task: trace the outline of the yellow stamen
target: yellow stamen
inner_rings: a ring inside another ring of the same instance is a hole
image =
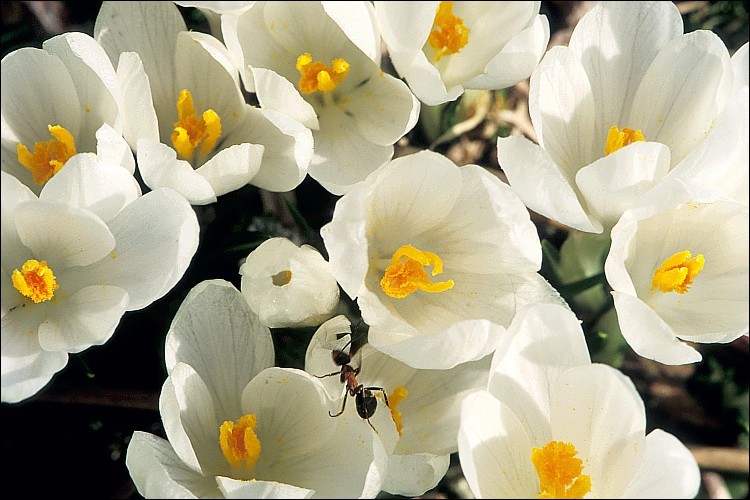
[[[404,245],[394,252],[389,265],[386,269],[383,277],[380,282],[382,290],[389,296],[395,298],[404,298],[418,290],[433,293],[441,292],[451,289],[454,285],[453,280],[432,283],[429,279],[423,266],[433,265],[432,276],[442,273],[442,260],[434,253],[422,251],[410,245]]]
[[[579,453],[572,444],[558,441],[551,441],[542,448],[532,448],[531,459],[539,477],[540,483],[540,491],[537,498],[583,498],[591,489],[591,480],[589,475],[582,475],[583,469],[583,460],[574,457]]]
[[[52,271],[47,265],[46,261],[38,261],[30,258],[23,265],[21,271],[15,269],[11,276],[14,287],[23,295],[31,299],[36,303],[48,301],[53,298],[54,291],[59,287]]]
[[[458,53],[468,42],[469,30],[463,23],[463,19],[458,17],[453,14],[453,1],[442,1],[439,5],[436,11],[436,15],[433,23],[436,28],[432,30],[428,38],[429,45],[435,50],[435,60],[439,61],[443,56]]]
[[[397,409],[398,405],[408,396],[408,391],[404,386],[400,385],[395,387],[392,393],[388,397],[389,408],[399,436],[402,436],[403,423],[402,420],[402,412]]]
[[[337,85],[343,82],[349,71],[350,67],[349,63],[341,58],[333,60],[330,67],[326,66],[322,61],[313,61],[310,53],[304,53],[297,58],[296,64],[296,68],[301,74],[298,86],[301,92],[307,94],[317,91],[326,93],[335,89]]]
[[[215,111],[208,109],[199,118],[196,114],[191,93],[187,89],[182,89],[177,100],[178,120],[173,125],[174,131],[171,137],[173,146],[181,158],[192,158],[195,149],[200,145],[200,155],[206,155],[211,152],[221,135],[222,129],[220,117]]]
[[[605,146],[605,155],[608,155],[632,143],[644,141],[646,140],[640,129],[635,130],[628,128],[623,128],[621,131],[617,126],[613,125],[609,130]]]
[[[71,133],[61,126],[47,125],[53,139],[47,142],[36,142],[31,153],[24,144],[18,143],[17,148],[18,161],[33,173],[34,183],[40,185],[45,183],[57,173],[71,157],[77,153],[73,137]]]
[[[283,286],[287,284],[291,281],[292,275],[291,270],[286,270],[278,273],[272,276],[272,281],[274,285],[279,286]]]
[[[703,269],[705,262],[704,256],[700,254],[692,258],[690,251],[685,250],[677,253],[666,259],[654,273],[651,286],[651,290],[658,287],[661,292],[670,292],[675,291],[681,294],[688,292],[688,288],[692,284],[694,279]]]
[[[239,419],[236,423],[231,421],[225,421],[220,428],[220,435],[219,440],[221,449],[227,461],[232,467],[240,469],[253,470],[261,452],[261,446],[260,441],[254,431],[257,424],[255,414],[247,414]]]

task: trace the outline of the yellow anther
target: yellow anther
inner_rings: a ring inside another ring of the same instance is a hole
[[[272,281],[274,285],[279,286],[283,286],[287,284],[291,281],[292,276],[292,272],[290,270],[286,270],[278,273],[272,276]]]
[[[254,467],[261,453],[261,446],[260,441],[254,431],[257,424],[255,414],[247,414],[239,419],[236,423],[231,421],[225,421],[220,428],[220,435],[219,440],[221,449],[226,460],[232,467],[240,469],[252,470]]]
[[[324,92],[329,92],[335,89],[337,85],[343,82],[349,71],[350,66],[348,62],[341,58],[333,60],[330,67],[319,61],[313,61],[312,57],[310,53],[304,53],[297,58],[296,64],[296,68],[301,74],[298,86],[301,92],[307,94],[317,91]]]
[[[621,131],[617,126],[613,125],[609,130],[605,146],[605,155],[608,155],[634,142],[641,142],[646,140],[640,129],[635,130],[628,128],[623,128]]]
[[[52,271],[47,265],[46,261],[38,261],[30,258],[23,265],[21,271],[17,269],[14,270],[11,277],[13,285],[21,294],[37,303],[47,301],[53,298],[54,291],[59,287]]]
[[[675,291],[682,294],[687,292],[694,279],[703,269],[705,262],[705,257],[701,254],[691,258],[691,252],[686,250],[675,254],[665,260],[654,272],[651,286],[651,290],[657,288],[663,292],[670,292]]]
[[[442,260],[434,253],[422,251],[410,245],[404,245],[394,252],[389,265],[386,269],[383,277],[380,282],[381,288],[389,296],[395,298],[404,298],[418,290],[433,293],[442,292],[451,289],[454,285],[453,280],[432,283],[429,279],[424,269],[425,266],[432,266],[432,276],[442,273]]]
[[[436,15],[433,23],[435,27],[431,32],[428,38],[428,42],[435,51],[435,60],[439,61],[443,56],[458,53],[468,42],[469,30],[463,23],[463,19],[458,17],[453,14],[453,1],[442,1],[439,5],[436,11]]]
[[[73,137],[71,133],[61,126],[47,125],[53,139],[47,142],[36,142],[31,153],[24,144],[18,143],[17,148],[18,161],[32,173],[35,184],[41,185],[45,183],[57,173],[71,157],[77,153]]]
[[[400,385],[395,387],[392,393],[388,397],[389,408],[399,436],[402,436],[403,423],[402,420],[403,417],[402,412],[397,409],[398,405],[408,396],[408,391],[404,386]]]
[[[184,88],[180,93],[176,105],[178,113],[178,120],[173,124],[174,130],[171,139],[174,148],[181,158],[192,158],[195,149],[200,145],[199,151],[201,155],[206,155],[211,152],[221,135],[222,129],[220,117],[216,112],[210,109],[203,112],[201,117],[196,116],[191,93]]]
[[[540,487],[538,498],[583,498],[591,489],[591,481],[590,476],[582,474],[583,470],[583,460],[574,457],[579,453],[573,444],[556,441],[551,441],[542,448],[532,448],[531,459],[539,477]]]

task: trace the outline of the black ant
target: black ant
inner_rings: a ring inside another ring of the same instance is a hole
[[[377,431],[369,420],[374,414],[377,408],[377,400],[373,392],[380,391],[384,399],[386,406],[389,406],[387,395],[384,387],[365,387],[357,381],[356,376],[360,373],[361,367],[355,369],[350,366],[352,356],[343,350],[351,344],[351,339],[342,350],[332,350],[332,359],[335,364],[340,367],[340,370],[325,375],[315,376],[318,378],[340,375],[340,382],[346,384],[346,389],[341,410],[337,414],[332,414],[329,410],[329,416],[334,417],[338,417],[344,412],[347,398],[349,396],[355,397],[355,401],[357,412],[361,418],[366,420],[372,429],[377,433]]]

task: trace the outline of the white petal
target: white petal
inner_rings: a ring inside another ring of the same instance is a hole
[[[342,392],[342,385],[339,378],[340,370],[339,366],[335,364],[332,358],[332,350],[339,350],[349,351],[351,326],[349,320],[343,315],[339,315],[328,320],[318,328],[308,344],[305,357],[305,370],[320,380],[329,396],[333,399],[340,397]],[[325,376],[334,372],[336,376]]]
[[[263,156],[259,171],[251,180],[252,184],[263,189],[278,192],[286,192],[295,188],[304,180],[313,152],[313,138],[310,130],[286,115],[277,111],[247,106],[245,121],[225,140],[231,144],[236,138],[243,137],[245,141],[264,146]]]
[[[641,356],[671,365],[691,363],[700,361],[702,357],[695,349],[677,339],[673,330],[656,312],[638,298],[623,292],[613,291],[613,295],[618,317],[618,322],[623,336],[633,350]]]
[[[640,196],[651,188],[667,174],[670,164],[670,155],[669,148],[662,144],[649,142],[638,142],[614,152],[579,170],[576,176],[576,184],[587,203],[590,214],[598,219],[605,228],[611,228],[616,224],[620,217]]]
[[[602,232],[602,227],[598,221],[590,219],[578,198],[575,188],[574,178],[572,174],[556,165],[545,150],[523,137],[498,138],[497,146],[499,163],[505,173],[512,188],[529,208],[537,212],[578,230],[589,232]]]
[[[79,352],[93,345],[101,345],[110,338],[127,308],[128,294],[119,287],[96,285],[81,289],[71,296],[62,298],[52,303],[46,312],[46,319],[39,327],[39,342],[44,350],[54,351]],[[64,282],[62,288],[56,295],[64,294]]]
[[[234,286],[224,280],[212,280],[202,282],[193,288],[184,300],[174,318],[166,338],[165,353],[167,371],[171,371],[178,362],[188,364],[198,373],[215,399],[217,413],[222,420],[235,419],[241,414],[240,396],[247,383],[261,371],[274,364],[274,350],[269,330],[261,324],[240,293]]]
[[[726,89],[726,82],[722,82],[723,75],[731,74],[729,56],[725,46],[717,36],[709,31],[699,30],[674,39],[661,50],[645,74],[634,99],[632,110],[623,124],[631,128],[642,130],[646,140],[660,142],[670,147],[673,164],[677,164],[705,137],[723,104],[730,89]]]
[[[168,187],[178,192],[192,204],[201,205],[216,202],[216,195],[210,183],[205,177],[194,171],[192,166],[186,161],[177,159],[176,151],[167,145],[148,139],[142,139],[138,141],[137,157],[139,170],[146,185],[153,189]]]
[[[381,51],[380,36],[375,23],[373,7],[370,2],[350,2],[346,4],[334,2],[322,2],[324,10],[336,23],[356,46],[377,64],[380,64]]]
[[[506,43],[502,50],[489,61],[484,69],[484,73],[469,80],[464,86],[473,89],[485,89],[489,90],[507,88],[529,77],[538,64],[547,48],[549,40],[549,23],[545,15],[537,15],[530,26],[518,33]]]
[[[732,93],[734,94],[741,90],[743,87],[748,86],[750,78],[748,75],[750,71],[749,69],[750,63],[750,52],[749,45],[747,42],[732,55],[731,60],[734,80]]]
[[[701,480],[699,468],[693,455],[676,437],[660,429],[656,429],[646,435],[644,457],[633,479],[622,494],[622,498],[695,498],[698,492]]]
[[[591,476],[592,496],[599,498],[611,498],[620,495],[630,481],[642,459],[646,421],[644,404],[632,382],[618,371],[607,365],[594,364],[571,368],[561,373],[553,387],[551,405],[552,439],[574,445],[585,465],[584,472]]]
[[[595,126],[596,114],[595,101],[586,72],[576,54],[567,47],[555,46],[547,53],[532,74],[530,82],[529,109],[531,118],[540,143],[558,166],[570,175],[601,156],[600,150],[604,145],[594,143],[594,136],[591,132]]]
[[[216,480],[224,498],[232,498],[236,499],[249,498],[288,498],[299,499],[310,498],[315,492],[311,490],[277,482],[252,480],[253,481],[240,480],[218,476]]]
[[[67,68],[76,88],[78,96],[78,102],[81,107],[81,141],[76,146],[84,151],[92,151],[93,136],[102,123],[107,123],[118,131],[122,129],[121,102],[121,92],[114,68],[102,47],[89,35],[74,32],[62,34],[46,40],[43,44],[44,50],[60,58]]]
[[[117,241],[112,258],[103,259],[92,266],[91,272],[96,275],[108,277],[106,283],[123,288],[128,292],[130,299],[127,310],[135,310],[145,307],[168,292],[183,276],[198,246],[199,227],[195,213],[187,202],[173,190],[159,189],[148,193],[123,209],[110,223],[110,228]]]
[[[155,140],[159,140],[159,130],[158,121],[151,93],[150,81],[139,55],[134,52],[124,52],[120,55],[117,67],[117,76],[123,95],[123,111],[124,117],[123,134],[131,148],[135,149],[139,139],[144,138]]]
[[[39,260],[46,260],[55,273],[55,268],[62,269],[74,266],[85,266],[99,260],[111,252],[115,245],[115,238],[110,230],[99,217],[87,210],[76,208],[65,204],[30,201],[17,206],[15,213],[15,221],[19,236],[24,245],[33,252],[33,257]]]
[[[133,175],[119,165],[101,162],[98,156],[87,153],[82,153],[71,158],[63,169],[45,184],[40,198],[44,201],[66,203],[72,206],[90,211],[97,215],[104,222],[108,222],[127,205],[139,198],[141,194],[141,190]]]
[[[677,8],[670,3],[654,2],[645,2],[625,3],[601,3],[585,14],[575,27],[568,46],[579,56],[588,76],[596,104],[596,124],[593,130],[594,144],[603,147],[610,127],[614,125],[621,127],[631,108],[638,86],[652,61],[667,42],[683,34],[683,22]],[[646,140],[655,140],[652,136]]]
[[[550,401],[557,378],[567,369],[590,364],[588,350],[580,323],[572,312],[561,306],[550,304],[540,304],[525,307],[515,316],[508,331],[504,334],[493,358],[487,390],[499,400],[508,405],[519,418],[534,442],[546,444],[550,439]]]
[[[262,159],[264,147],[260,145],[245,143],[224,148],[194,172],[202,176],[208,181],[217,197],[238,189],[249,183],[258,172]]]
[[[160,137],[168,137],[172,130],[172,123],[164,118],[175,115],[175,80],[174,63],[177,37],[179,32],[186,30],[186,26],[176,6],[171,3],[156,3],[122,4],[115,2],[107,2],[99,11],[94,29],[95,38],[103,47],[112,61],[116,63],[121,52],[135,52],[140,56],[151,87],[153,103],[157,115],[160,119]],[[128,29],[121,28],[128,25]]]
[[[351,99],[348,109],[353,114],[359,133],[373,143],[384,146],[393,144],[413,128],[419,116],[420,103],[412,94],[403,82],[382,72],[374,71],[366,82],[347,93],[347,97]]]
[[[126,465],[139,493],[146,498],[190,498],[217,497],[219,492],[213,477],[201,475],[186,466],[175,453],[169,443],[163,439],[153,435],[139,431],[135,431],[128,446],[126,458]]]
[[[444,476],[450,464],[450,455],[435,455],[423,453],[410,455],[393,455],[389,456],[388,475],[382,489],[390,494],[413,497],[422,495],[427,491],[435,487]]]
[[[269,69],[257,67],[251,69],[258,100],[262,108],[279,111],[296,120],[308,128],[315,130],[319,128],[318,118],[312,106],[304,100],[297,89],[289,80]]]
[[[538,444],[531,441],[522,424],[509,408],[486,392],[481,391],[470,395],[463,402],[461,412],[461,422],[458,435],[458,448],[460,463],[473,494],[478,498],[535,498],[539,490],[539,483],[537,473],[530,459],[533,446]]]
[[[190,365],[179,363],[173,367],[163,385],[159,401],[159,407],[166,434],[175,452],[186,465],[195,472],[205,475],[217,475],[230,468],[221,451],[218,438],[222,419],[217,416],[211,393],[199,374]]]
[[[15,208],[23,202],[36,200],[36,196],[24,185],[18,179],[2,171],[2,195],[0,199],[1,207],[1,226],[0,233],[2,237],[0,238],[3,272],[10,273],[18,266],[23,264],[27,258],[28,250],[22,243],[17,232],[14,217]],[[2,295],[3,313],[10,307],[18,303],[3,291]],[[6,278],[3,282],[3,287],[8,286],[8,281]],[[11,274],[7,274],[8,279]]]
[[[96,150],[98,160],[103,163],[108,163],[120,166],[124,168],[132,175],[135,170],[135,160],[130,147],[121,134],[105,123],[95,133],[97,144]]]

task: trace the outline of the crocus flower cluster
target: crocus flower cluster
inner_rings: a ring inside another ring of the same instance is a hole
[[[380,492],[417,497],[438,485],[455,453],[476,498],[694,498],[701,482],[697,462],[677,437],[659,428],[647,433],[646,408],[633,382],[613,366],[592,362],[578,311],[617,315],[617,330],[636,354],[669,365],[701,362],[700,343],[728,343],[748,333],[748,44],[733,53],[709,30],[685,33],[678,9],[670,2],[603,2],[582,16],[567,45],[548,48],[551,28],[538,2],[103,2],[92,32],[57,35],[38,48],[16,49],[2,60],[2,402],[18,403],[38,394],[67,363],[69,355],[108,342],[127,312],[142,309],[168,294],[185,275],[200,244],[202,208],[243,187],[288,193],[309,177],[339,199],[313,242],[270,235],[237,262],[236,285],[219,278],[190,284],[165,336],[166,377],[158,401],[165,437],[137,430],[128,444],[126,466],[139,493],[148,498],[375,498]],[[460,165],[428,149],[394,157],[396,146],[417,124],[421,109],[459,99],[469,89],[500,90],[530,78],[529,113],[538,144],[521,135],[497,139],[497,159],[508,180],[477,164]],[[553,267],[563,285],[600,276],[597,291],[572,299],[543,276],[545,253],[529,209],[571,228]],[[282,366],[272,333],[282,330],[297,341],[298,366]],[[175,3],[203,11],[213,33],[190,31]]]

